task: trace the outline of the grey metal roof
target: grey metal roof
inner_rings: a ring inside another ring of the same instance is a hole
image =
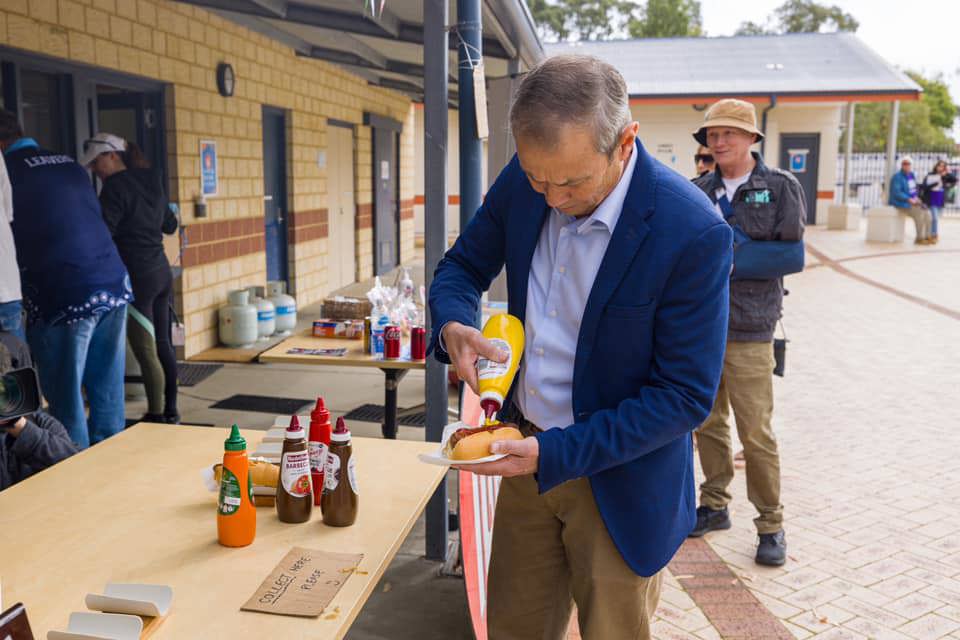
[[[907,76],[888,63],[851,33],[808,33],[782,35],[647,39],[553,44],[546,45],[547,54],[580,53],[594,55],[616,66],[625,77],[631,97],[750,95],[858,94],[918,92],[922,89]]]

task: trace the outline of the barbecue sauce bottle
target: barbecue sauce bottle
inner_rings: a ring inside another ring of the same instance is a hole
[[[301,523],[309,520],[312,508],[312,488],[308,447],[304,432],[296,415],[293,415],[286,431],[281,454],[280,473],[276,497],[276,506],[278,517],[282,522],[293,523]]]
[[[355,459],[352,454],[351,435],[344,422],[343,417],[338,417],[336,423],[336,427],[331,436],[331,441],[324,472],[324,485],[321,506],[324,523],[331,526],[350,526],[356,521],[358,506],[358,494],[355,467]]]

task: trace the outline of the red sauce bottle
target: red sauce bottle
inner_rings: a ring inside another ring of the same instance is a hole
[[[341,416],[336,423],[336,428],[332,434],[330,447],[327,458],[321,507],[324,523],[331,526],[350,526],[356,521],[358,507],[358,491],[355,467],[355,459],[352,454],[351,436]]]
[[[330,413],[325,406],[323,398],[318,396],[315,407],[310,416],[309,440],[308,445],[313,492],[314,506],[320,506],[324,481],[324,468],[327,454],[330,445],[332,428],[330,422]]]

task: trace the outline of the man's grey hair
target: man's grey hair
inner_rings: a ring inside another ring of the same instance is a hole
[[[581,55],[558,55],[546,59],[525,75],[516,93],[510,112],[510,124],[514,138],[528,140],[549,149],[556,143],[557,128],[569,124],[590,128],[593,133],[595,150],[608,156],[612,155],[625,128],[632,120],[626,83],[621,74],[611,65],[593,56]]]

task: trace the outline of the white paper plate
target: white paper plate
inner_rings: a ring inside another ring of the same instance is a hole
[[[429,464],[440,466],[464,466],[496,461],[506,457],[506,454],[493,454],[479,459],[471,460],[454,460],[447,458],[443,455],[443,447],[451,435],[457,430],[463,428],[470,428],[470,426],[460,422],[447,425],[444,429],[440,445],[436,451],[429,453],[417,455],[420,461]]]

